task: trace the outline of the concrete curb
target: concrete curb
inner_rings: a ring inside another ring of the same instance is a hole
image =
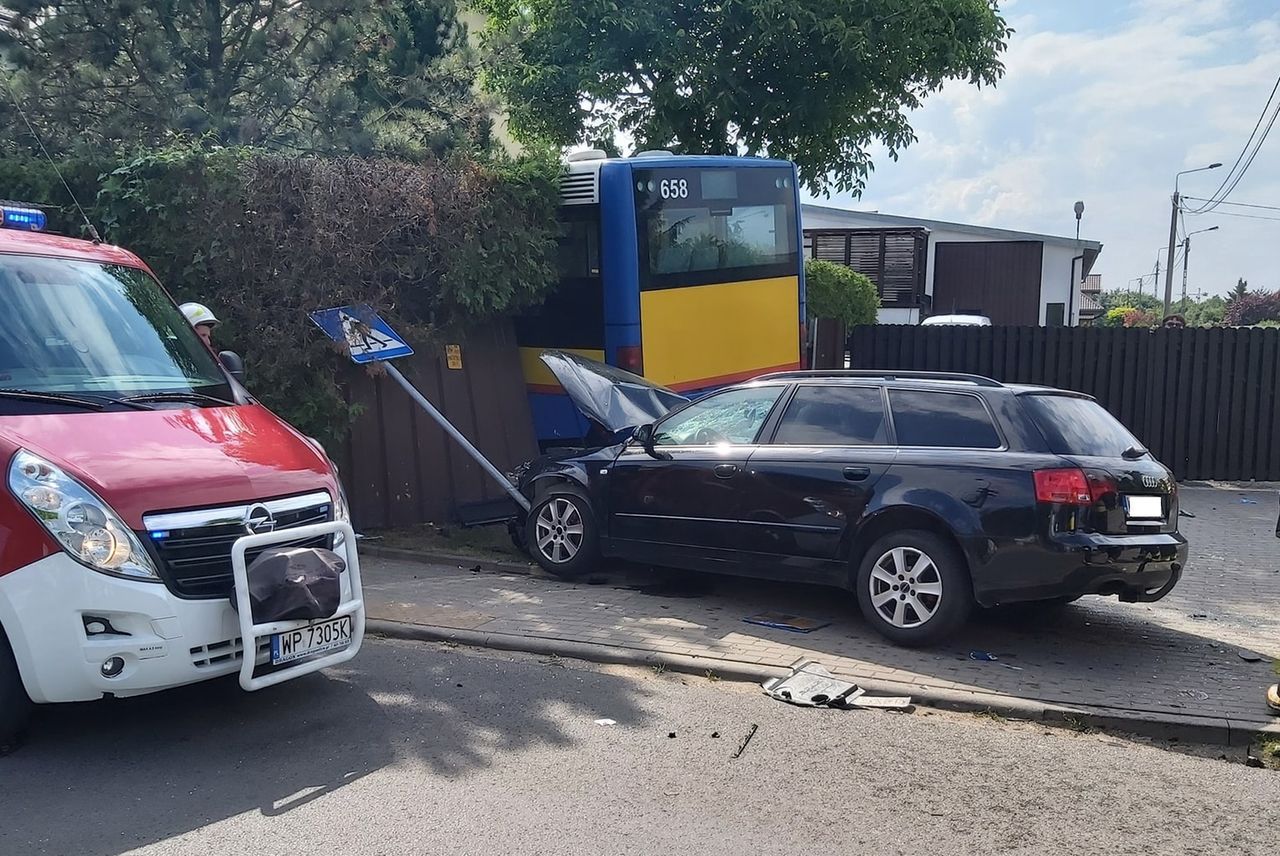
[[[1280,723],[1265,723],[1090,706],[1066,706],[1003,695],[868,679],[836,670],[837,674],[855,681],[874,695],[910,695],[918,705],[961,712],[984,713],[1072,728],[1108,730],[1184,742],[1228,746],[1247,746],[1260,736],[1280,737]],[[370,618],[366,629],[371,633],[404,640],[444,642],[481,648],[560,656],[598,663],[653,667],[660,665],[670,671],[703,676],[710,672],[717,678],[756,683],[787,674],[788,669],[713,657],[679,654],[580,641],[424,625]]]

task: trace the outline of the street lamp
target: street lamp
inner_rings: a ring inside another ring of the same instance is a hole
[[[1187,284],[1190,244],[1190,237],[1194,235],[1218,230],[1220,227],[1216,225],[1203,229],[1194,231],[1187,234],[1184,239],[1183,253],[1184,261],[1182,278],[1181,301],[1185,307],[1185,303],[1187,299]]]
[[[1172,198],[1171,216],[1169,238],[1167,248],[1167,260],[1164,302],[1164,316],[1169,314],[1172,295],[1172,272],[1174,264],[1174,252],[1176,240],[1177,220],[1180,207],[1180,194],[1178,188],[1178,182],[1181,175],[1210,170],[1221,167],[1222,163],[1216,162],[1206,166],[1180,171],[1175,174],[1175,188]]]
[[[1075,297],[1083,282],[1083,262],[1084,258],[1080,244],[1080,232],[1082,216],[1085,210],[1085,202],[1076,200],[1073,207],[1076,223],[1076,255],[1072,260],[1071,267],[1069,297],[1065,322],[1067,326],[1074,326],[1073,316],[1075,312]],[[1081,275],[1077,279],[1076,272],[1076,261],[1080,262]],[[1046,314],[1046,324],[1048,319]]]

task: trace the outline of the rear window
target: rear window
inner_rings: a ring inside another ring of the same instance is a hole
[[[1020,399],[1044,435],[1054,454],[1118,458],[1134,446],[1142,449],[1142,445],[1122,423],[1094,400],[1060,395],[1027,395]]]
[[[889,394],[897,438],[899,446],[962,448],[1000,448],[1001,441],[985,405],[980,398],[968,394],[907,390],[891,390]]]
[[[880,390],[876,388],[802,387],[797,391],[780,423],[775,443],[786,445],[810,445],[827,446],[850,445],[884,445],[887,441],[886,421]]]

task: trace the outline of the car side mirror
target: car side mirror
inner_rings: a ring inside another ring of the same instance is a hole
[[[661,452],[656,449],[656,434],[654,425],[648,424],[637,427],[632,436],[632,440],[639,444],[646,453],[657,460],[672,460],[671,454],[665,452]]]
[[[219,353],[219,359],[227,373],[233,377],[236,381],[243,385],[245,382],[245,369],[243,360],[238,354],[232,351],[223,351]]]
[[[634,431],[632,437],[639,445],[647,451],[652,451],[654,444],[654,427],[651,423],[637,427]]]

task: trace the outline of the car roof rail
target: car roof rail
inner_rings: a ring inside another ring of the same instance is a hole
[[[1003,388],[1004,384],[994,379],[981,375],[965,373],[909,370],[905,371],[885,370],[795,370],[766,374],[752,380],[820,379],[825,378],[860,378],[886,380],[915,380],[970,383],[978,386],[994,388]]]

